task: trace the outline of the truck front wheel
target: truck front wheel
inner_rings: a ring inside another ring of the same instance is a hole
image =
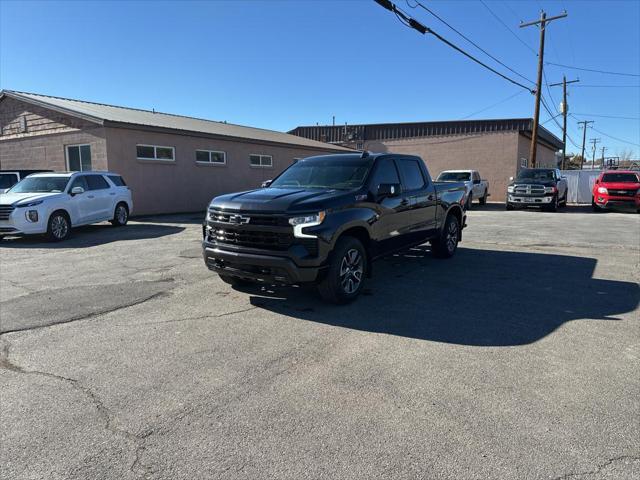
[[[444,228],[437,239],[431,242],[432,251],[435,256],[439,258],[450,258],[455,254],[458,245],[460,232],[460,227],[458,219],[455,215],[451,214],[446,217]]]
[[[353,237],[347,236],[339,239],[330,257],[329,266],[325,276],[318,285],[318,290],[322,298],[326,301],[338,304],[345,304],[354,300],[362,290],[368,266],[368,258],[365,248],[359,240]]]

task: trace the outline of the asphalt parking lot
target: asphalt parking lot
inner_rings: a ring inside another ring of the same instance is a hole
[[[210,478],[339,479],[404,478],[419,479],[637,479],[640,475],[640,215],[619,213],[595,214],[577,206],[557,213],[505,211],[501,204],[472,209],[461,248],[452,260],[434,260],[423,246],[378,262],[364,296],[344,308],[323,304],[311,290],[296,288],[233,290],[202,265],[200,215],[141,218],[118,230],[106,224],[79,229],[67,243],[49,245],[36,238],[6,239],[0,243],[0,345],[0,477],[8,479],[201,479]]]

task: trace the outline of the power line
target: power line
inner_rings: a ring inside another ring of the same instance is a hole
[[[591,127],[592,129],[605,136],[612,139],[620,142],[629,144],[640,147],[640,144],[626,140],[612,136],[592,126]],[[571,115],[574,119],[578,120],[580,119],[573,114],[571,113],[568,115]]]
[[[389,0],[374,0],[375,2],[394,13],[398,19],[404,25],[415,30],[424,35],[424,34],[429,33],[441,41],[465,56],[504,79],[528,91],[533,94],[534,91],[525,85],[503,74],[480,60],[440,35],[434,31],[408,15],[408,14],[398,7]]]
[[[545,62],[544,64],[557,66],[577,70],[586,71],[604,74],[635,77],[640,77],[640,74],[636,74],[616,72],[607,71],[587,68],[577,67],[549,62]]]
[[[640,85],[600,85],[580,84],[582,85],[577,85],[573,87],[575,88],[633,88],[640,89]]]
[[[597,117],[606,118],[616,119],[631,120],[640,120],[640,117],[615,116],[615,115],[594,114],[588,113],[576,113],[576,115],[581,115]]]
[[[535,55],[537,55],[534,49],[521,39],[519,35],[518,35],[499,17],[494,13],[491,9],[483,0],[479,0],[484,6],[498,22],[502,24],[514,37]]]
[[[476,43],[446,21],[433,11],[424,5],[420,2],[416,0],[416,5],[411,5],[409,1],[410,0],[406,0],[407,5],[411,8],[415,8],[420,7],[429,13],[460,36],[495,61],[513,73],[517,75],[530,83],[535,84],[534,82],[513,69],[501,61]]]
[[[485,111],[493,108],[508,101],[509,100],[525,92],[523,91],[525,90],[518,90],[517,92],[493,104],[475,112],[462,118],[462,120],[464,120],[474,116]]]

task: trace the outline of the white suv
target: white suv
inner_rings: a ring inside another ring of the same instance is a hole
[[[120,175],[109,172],[68,172],[66,173],[40,173],[29,175],[0,196],[0,237],[4,235],[45,234],[50,241],[61,241],[68,237],[72,227],[109,220],[115,226],[125,225],[133,208],[131,192]]]

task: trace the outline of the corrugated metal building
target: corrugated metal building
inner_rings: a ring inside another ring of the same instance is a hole
[[[350,151],[346,148],[280,132],[189,117],[21,92],[0,91],[0,169],[46,169],[59,171],[78,170],[111,170],[122,174],[132,190],[136,214],[184,212],[203,210],[212,197],[219,194],[254,188],[263,181],[272,178],[298,158],[321,154]]]
[[[509,176],[515,176],[520,168],[528,166],[529,150],[533,120],[529,118],[478,120],[352,125],[336,126],[299,126],[288,133],[310,139],[375,152],[393,152],[419,155],[425,160],[433,176],[446,169],[477,169],[490,183],[491,200],[504,201]],[[556,151],[562,148],[561,140],[544,128],[539,127],[537,166],[556,166]]]

